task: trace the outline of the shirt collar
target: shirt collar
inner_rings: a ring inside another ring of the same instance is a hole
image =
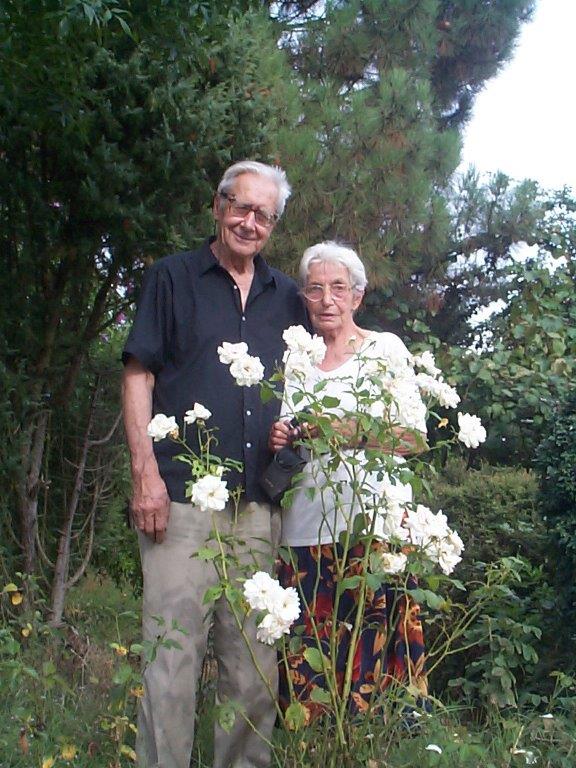
[[[203,274],[212,269],[216,268],[219,264],[210,247],[211,243],[217,239],[213,236],[205,240],[199,251],[199,273]],[[255,273],[262,284],[266,284],[275,283],[275,279],[268,265],[262,256],[258,253],[254,258],[254,265]]]

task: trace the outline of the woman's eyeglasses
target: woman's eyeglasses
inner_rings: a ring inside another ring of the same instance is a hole
[[[312,284],[306,286],[302,291],[307,300],[314,302],[321,301],[324,297],[326,290],[328,290],[332,298],[336,300],[344,299],[353,287],[343,283],[335,283],[330,285]]]
[[[244,218],[253,212],[256,224],[263,227],[270,228],[278,221],[278,214],[269,212],[265,210],[257,208],[249,204],[238,202],[235,195],[224,192],[218,193],[227,201],[229,213],[239,218]]]

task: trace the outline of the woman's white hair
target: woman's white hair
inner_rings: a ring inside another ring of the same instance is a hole
[[[366,271],[362,262],[355,251],[351,248],[344,246],[332,241],[325,241],[312,246],[305,250],[299,266],[299,279],[302,286],[306,284],[311,263],[321,263],[328,262],[341,264],[346,268],[349,274],[352,287],[358,291],[363,292],[367,285]]]
[[[217,188],[217,193],[230,193],[235,179],[242,174],[249,173],[261,176],[270,180],[275,183],[278,191],[278,198],[277,203],[276,212],[280,217],[284,210],[287,200],[291,193],[291,187],[287,179],[285,171],[278,166],[272,166],[257,161],[245,160],[236,163],[229,167],[225,172]]]

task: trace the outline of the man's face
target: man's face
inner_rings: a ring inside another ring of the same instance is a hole
[[[225,199],[217,195],[214,202],[213,212],[218,225],[217,241],[224,254],[251,260],[264,246],[270,237],[273,226],[258,224],[252,211],[244,216],[234,215]],[[275,213],[277,209],[278,191],[276,184],[267,178],[251,173],[245,173],[235,178],[233,187],[228,194],[234,197],[236,202],[269,213]]]

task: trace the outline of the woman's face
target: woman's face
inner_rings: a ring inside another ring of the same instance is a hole
[[[306,304],[313,327],[316,332],[322,335],[354,328],[353,313],[361,303],[362,293],[352,290],[349,272],[345,266],[336,262],[312,262],[309,268],[305,289]],[[315,288],[320,299],[314,301],[307,296],[311,288]]]

